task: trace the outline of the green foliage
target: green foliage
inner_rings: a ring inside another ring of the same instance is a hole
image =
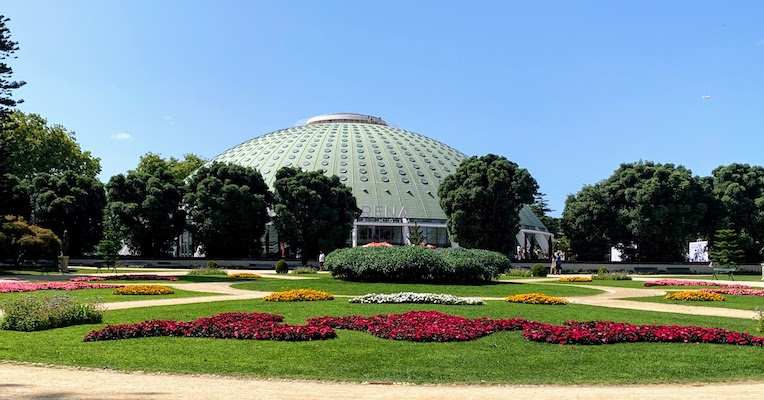
[[[338,249],[327,255],[326,264],[333,276],[343,279],[365,281],[406,282],[443,282],[447,283],[464,282],[481,282],[493,280],[510,267],[509,259],[498,253],[482,250],[456,249],[430,249],[419,246],[403,246],[401,247],[385,247],[365,248],[361,247]]]
[[[632,280],[631,276],[627,273],[623,273],[609,272],[607,268],[601,267],[596,275],[592,275],[592,280],[606,280],[615,281]]]
[[[297,267],[292,270],[292,274],[317,274],[317,272],[314,268],[306,267]]]
[[[285,274],[289,272],[289,267],[287,263],[284,259],[279,259],[275,265],[275,272],[279,274]]]
[[[409,231],[408,238],[410,245],[419,245],[422,243],[426,242],[426,238],[420,227],[419,227],[417,222],[414,222],[414,225],[409,227]]]
[[[160,154],[148,153],[140,157],[138,170],[150,174],[154,174],[160,171],[165,170],[169,171],[176,179],[183,180],[190,176],[191,174],[206,163],[206,160],[194,154],[185,154],[183,160],[176,159],[174,156],[166,160],[162,158]]]
[[[59,237],[63,238],[64,231],[68,232],[68,244],[64,254],[78,256],[92,251],[102,235],[103,211],[106,204],[104,185],[96,179],[85,175],[79,175],[72,171],[66,171],[57,175],[52,175],[45,173],[39,174],[32,179],[30,187],[31,222],[39,226],[53,230]]]
[[[207,268],[218,268],[218,264],[214,261],[208,261],[207,264]]]
[[[546,277],[548,273],[547,269],[543,264],[537,263],[531,269],[531,275],[535,277]]]
[[[209,266],[209,264],[206,266],[202,266],[196,267],[190,270],[186,275],[193,276],[227,276],[228,274],[226,270],[217,266],[217,263],[213,266]]]
[[[606,267],[601,267],[598,271],[598,275],[603,275],[609,273],[609,269]]]
[[[119,242],[113,240],[107,239],[99,241],[96,252],[105,267],[110,267],[115,266],[118,258],[118,253],[120,249]]]
[[[320,250],[329,251],[345,246],[351,234],[353,223],[360,213],[351,189],[344,185],[336,175],[329,177],[318,171],[303,172],[296,168],[282,168],[276,173],[274,185],[276,202],[274,224],[281,240],[300,250],[304,260],[316,258]]]
[[[712,171],[712,193],[721,210],[716,226],[721,227],[728,227],[738,233],[738,246],[745,253],[741,261],[758,262],[762,259],[759,251],[764,243],[764,167],[733,163],[726,166],[720,166]]]
[[[23,217],[7,215],[2,217],[0,228],[0,259],[12,259],[15,265],[20,264],[23,260],[54,259],[61,251],[61,241],[51,230],[28,224]]]
[[[189,191],[184,198],[184,203],[191,219],[190,229],[193,233],[195,240],[201,242],[208,257],[234,258],[257,257],[261,255],[262,247],[261,239],[266,230],[266,225],[269,220],[268,207],[272,200],[272,196],[260,172],[252,168],[231,164],[214,162],[199,169],[188,179]]]
[[[533,276],[531,271],[530,269],[518,268],[512,268],[505,272],[506,277],[507,276],[514,277],[529,277]]]
[[[453,174],[446,177],[438,189],[440,204],[447,217],[447,226],[452,239],[465,248],[479,248],[497,251],[507,255],[515,249],[515,236],[519,229],[519,212],[524,205],[532,203],[538,186],[528,171],[503,157],[490,154],[479,158],[474,157],[464,160]]]
[[[166,165],[157,167],[153,163],[151,168],[139,165],[138,169],[129,171],[127,175],[121,174],[112,177],[107,185],[106,227],[120,235],[129,247],[139,251],[143,257],[157,257],[167,255],[175,238],[181,234],[185,226],[186,213],[181,207],[181,202],[185,189],[185,184],[171,173]]]
[[[699,234],[701,223],[708,209],[706,193],[700,180],[692,175],[690,171],[681,166],[640,161],[636,163],[622,164],[611,177],[593,186],[586,186],[577,194],[568,197],[563,215],[563,230],[571,240],[572,252],[578,254],[580,259],[600,260],[604,258],[611,244],[623,251],[635,243],[637,251],[633,255],[634,261],[682,261],[685,256],[687,239]]]
[[[744,255],[744,251],[740,249],[738,244],[737,235],[734,230],[728,229],[719,229],[716,233],[712,246],[713,250],[709,254],[711,258],[715,260],[714,263],[715,266],[736,268],[739,264]]]
[[[754,311],[755,313],[754,320],[756,323],[756,328],[758,332],[764,333],[764,308],[757,307],[756,306]]]
[[[544,193],[538,193],[534,195],[534,202],[529,206],[533,212],[545,226],[548,232],[550,232],[555,235],[559,235],[561,228],[560,219],[549,216],[548,214],[554,210],[550,209]]]
[[[11,96],[11,91],[19,88],[26,84],[24,81],[11,81],[10,78],[13,72],[12,68],[4,62],[0,62],[0,119],[4,119],[9,111],[9,107],[14,107],[19,103],[23,102],[23,100],[14,100]],[[14,53],[19,50],[18,43],[11,40],[10,30],[5,24],[11,20],[3,15],[0,15],[0,60],[3,60],[15,58]]]
[[[82,302],[64,295],[57,294],[50,297],[40,297],[32,295],[28,295],[7,301],[3,304],[4,315],[0,323],[0,329],[30,332],[84,324],[93,324],[102,322],[101,302]]]

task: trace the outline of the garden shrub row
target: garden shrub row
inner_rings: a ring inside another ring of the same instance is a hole
[[[400,247],[382,247],[368,248],[358,247],[335,250],[326,257],[326,266],[335,278],[364,281],[403,282],[473,283],[485,282],[496,278],[510,268],[510,260],[500,253],[484,250],[455,248],[433,249],[417,246],[402,246]]]
[[[100,302],[83,302],[65,295],[55,295],[48,297],[32,296],[23,296],[16,299],[6,301],[3,305],[4,315],[0,320],[0,329],[30,332],[84,324],[102,323],[102,306]]]

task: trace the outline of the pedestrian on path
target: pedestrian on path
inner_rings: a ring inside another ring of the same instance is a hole
[[[324,265],[325,261],[325,255],[323,251],[320,251],[318,258],[319,264],[319,269],[320,271],[324,271],[325,269]]]

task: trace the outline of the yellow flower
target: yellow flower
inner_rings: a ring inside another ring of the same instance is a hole
[[[236,278],[255,279],[262,278],[260,275],[253,273],[234,273],[227,276],[231,277]]]
[[[292,290],[274,293],[263,298],[266,301],[310,301],[333,300],[334,296],[331,294],[325,292],[308,289],[298,289],[296,290]]]
[[[586,277],[575,276],[571,277],[564,277],[559,279],[559,282],[592,282],[592,278],[590,277]]]
[[[113,294],[118,295],[153,295],[172,294],[174,293],[173,289],[165,286],[153,285],[129,285],[127,286],[119,287],[113,291]]]
[[[709,292],[703,291],[683,291],[679,292],[670,293],[665,296],[665,299],[670,300],[693,301],[723,301],[725,300],[724,296],[718,293]]]
[[[510,302],[530,304],[537,304],[560,305],[564,305],[568,303],[565,299],[558,297],[553,297],[549,296],[539,293],[527,293],[525,294],[520,294],[507,297],[504,301]]]

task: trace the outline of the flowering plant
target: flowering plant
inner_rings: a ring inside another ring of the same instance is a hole
[[[131,274],[129,275],[123,275],[101,276],[82,276],[73,278],[68,281],[73,282],[101,281],[107,280],[155,280],[178,281],[178,278],[174,276],[164,276],[152,274]]]
[[[268,301],[310,301],[333,300],[334,296],[331,294],[325,292],[309,289],[297,289],[287,291],[277,292],[264,297],[263,300]]]
[[[559,279],[559,282],[592,282],[592,278],[590,277],[572,276],[570,277],[563,277]]]
[[[173,289],[165,286],[155,285],[134,285],[130,286],[125,286],[117,288],[113,292],[113,294],[118,295],[155,295],[172,294],[174,293]]]
[[[229,277],[237,278],[254,279],[258,279],[263,277],[259,275],[254,273],[234,273],[232,274],[228,274]]]
[[[393,294],[377,294],[373,293],[355,297],[349,300],[350,303],[374,303],[378,304],[385,303],[407,303],[430,304],[459,305],[485,305],[485,302],[481,300],[457,297],[449,294],[417,293],[411,292],[401,292]]]
[[[664,279],[652,281],[647,281],[642,284],[646,287],[659,286],[713,286],[729,288],[747,289],[751,289],[751,286],[740,284],[731,284],[716,282],[686,280]]]
[[[28,292],[40,290],[70,290],[89,289],[116,288],[123,285],[103,284],[94,284],[82,282],[40,282],[36,283],[14,282],[5,282],[0,284],[0,293],[24,292]]]
[[[756,289],[702,289],[703,291],[723,294],[736,295],[764,296],[764,290]]]
[[[665,299],[670,300],[693,301],[724,301],[724,296],[718,293],[711,292],[707,291],[679,291],[681,292],[668,293],[665,297]]]
[[[509,302],[531,304],[563,305],[567,304],[567,301],[565,299],[558,297],[553,297],[549,296],[539,293],[528,293],[524,294],[520,294],[507,297],[505,301]]]
[[[279,315],[262,313],[247,313],[232,312],[224,313],[187,322],[168,320],[152,320],[134,324],[110,325],[102,329],[92,331],[85,336],[84,341],[114,340],[147,337],[167,336],[182,337],[195,337],[229,339],[303,341],[325,339],[336,337],[336,333],[331,327],[314,325],[294,326],[281,323],[283,317]]]

